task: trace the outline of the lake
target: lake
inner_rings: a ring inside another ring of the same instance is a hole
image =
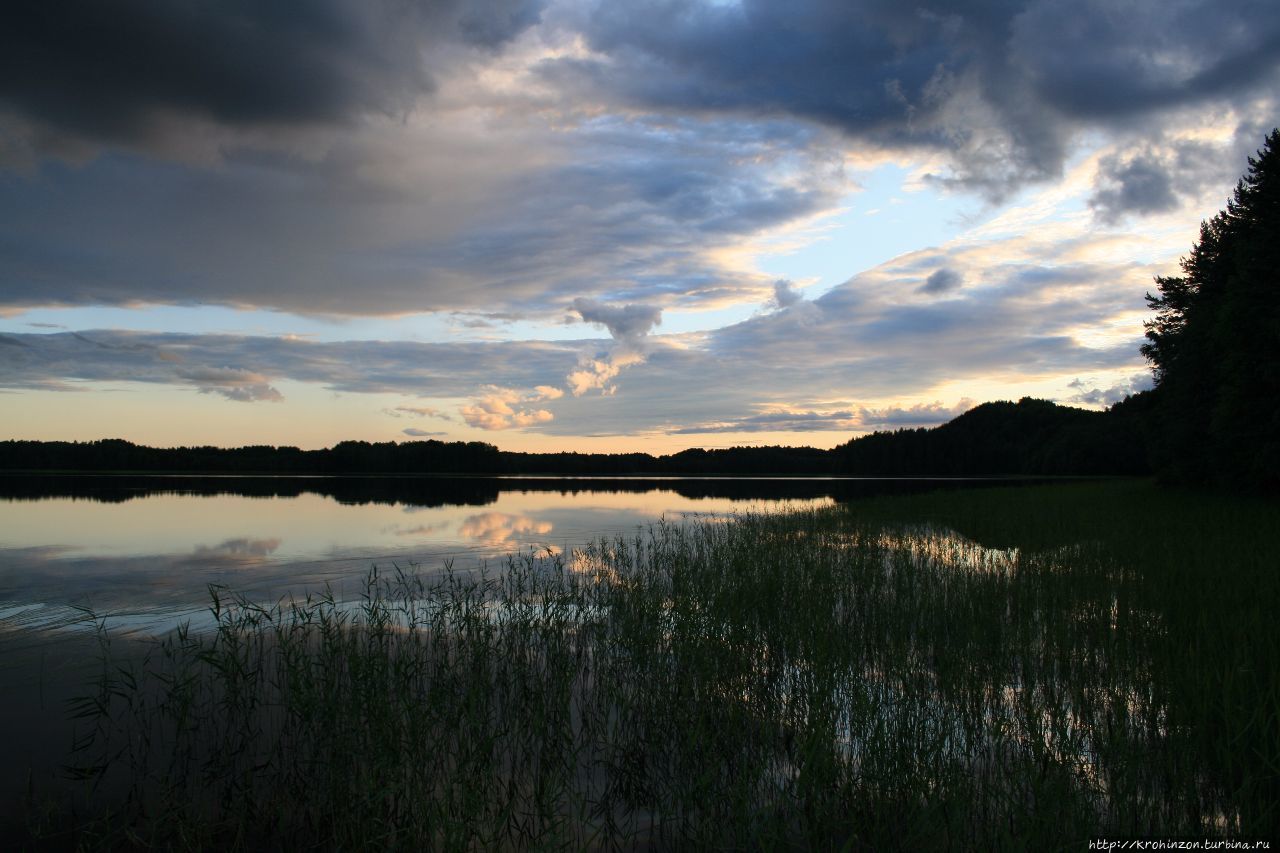
[[[1170,490],[1142,480],[954,490],[1009,481],[478,478],[0,477],[0,833],[32,813],[25,793],[72,804],[88,787],[58,776],[61,764],[111,767],[92,810],[143,792],[186,791],[175,803],[241,796],[223,818],[256,828],[261,814],[332,816],[353,833],[370,825],[356,805],[402,803],[419,829],[445,816],[458,832],[507,832],[507,814],[586,815],[560,827],[581,841],[599,830],[594,804],[627,790],[614,814],[624,831],[719,842],[733,830],[743,846],[761,826],[790,839],[803,818],[825,839],[853,814],[888,817],[858,830],[885,847],[908,825],[907,847],[984,847],[983,838],[1033,850],[1060,842],[1065,827],[1111,835],[1139,830],[1208,837],[1274,827],[1280,740],[1268,709],[1276,705],[1277,506],[1273,500]],[[210,585],[244,595],[250,606],[225,608],[217,644],[169,633],[173,625],[210,626]],[[506,583],[437,586],[437,571],[506,573],[509,553],[558,555],[505,574]],[[395,567],[427,575],[427,586],[394,599]],[[333,594],[298,612],[269,606],[329,588]],[[89,695],[87,719],[68,720],[68,699]],[[383,569],[384,591],[364,600],[371,566]],[[106,625],[111,665],[105,668],[94,625]],[[385,793],[385,779],[410,779],[404,792]],[[105,715],[94,713],[95,683],[103,688]],[[786,518],[767,515],[786,508],[817,510]],[[601,538],[614,544],[573,554]],[[70,756],[76,735],[90,748]],[[345,630],[364,611],[367,627]]]
[[[332,586],[339,595],[351,581],[360,581],[373,566],[438,570],[448,562],[457,571],[499,566],[506,554],[530,550],[563,552],[599,539],[632,535],[660,519],[724,518],[740,512],[824,505],[851,497],[922,490],[966,481],[700,478],[689,479],[335,477],[86,476],[0,477],[0,631],[7,634],[66,629],[81,620],[86,607],[105,619],[113,631],[159,632],[201,615],[209,602],[208,585],[224,585],[266,601]]]
[[[24,783],[26,766],[49,768],[49,752],[70,741],[62,716],[66,699],[78,693],[93,671],[97,652],[87,608],[110,630],[114,644],[161,634],[185,622],[197,630],[209,624],[209,585],[221,585],[265,603],[331,588],[338,597],[358,594],[371,567],[439,571],[449,564],[455,571],[500,570],[506,554],[531,550],[564,552],[599,539],[634,535],[660,520],[721,519],[741,512],[819,506],[869,495],[915,492],[975,481],[818,478],[681,478],[659,479],[553,478],[309,477],[50,475],[0,478],[0,727],[26,734],[0,747],[0,766],[11,768],[0,790],[5,799]]]

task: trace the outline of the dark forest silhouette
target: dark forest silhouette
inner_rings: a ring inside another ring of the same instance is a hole
[[[1027,398],[1017,402],[984,403],[943,426],[872,433],[831,450],[802,447],[739,447],[723,449],[691,449],[670,455],[506,452],[488,443],[427,441],[372,443],[352,440],[321,450],[304,450],[294,447],[253,446],[229,449],[210,447],[151,448],[116,439],[88,442],[0,441],[0,470],[175,473],[382,474],[473,474],[496,475],[549,474],[572,476],[705,475],[989,476],[1004,475],[1140,474],[1148,471],[1138,426],[1122,406],[1103,414]]]
[[[688,450],[670,455],[506,452],[489,443],[424,441],[373,443],[349,440],[319,451],[272,446],[151,448],[116,439],[87,442],[0,441],[0,470],[82,472],[340,474],[442,474],[602,476],[685,475],[999,476],[1004,475],[1137,475],[1155,472],[1165,481],[1273,490],[1280,487],[1280,306],[1275,298],[1280,252],[1280,130],[1272,130],[1223,211],[1201,226],[1200,240],[1182,262],[1183,276],[1156,278],[1159,295],[1146,297],[1156,316],[1146,324],[1148,341],[1141,349],[1155,370],[1155,389],[1125,399],[1104,412],[1082,410],[1035,399],[983,404],[938,427],[871,433],[830,450],[779,446]]]
[[[1280,486],[1280,306],[1276,301],[1280,255],[1280,130],[1272,130],[1224,210],[1202,225],[1199,240],[1182,262],[1183,276],[1156,278],[1159,295],[1146,297],[1157,316],[1147,324],[1148,343],[1141,348],[1156,370],[1150,433],[1153,463],[1164,480],[1197,484],[1214,484],[1275,490]]]

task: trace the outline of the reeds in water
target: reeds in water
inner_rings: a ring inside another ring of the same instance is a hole
[[[219,589],[211,590],[216,631],[169,635],[138,665],[105,664],[95,691],[76,706],[84,727],[77,772],[99,784],[99,813],[80,833],[88,846],[473,849],[778,847],[872,849],[1078,848],[1090,835],[1270,834],[1276,828],[1280,729],[1272,613],[1277,583],[1269,558],[1147,544],[1121,509],[1156,493],[1139,483],[923,498],[675,526],[569,553],[514,555],[497,574],[371,572],[357,601],[326,594],[264,606]],[[1003,512],[1012,531],[1026,512],[1024,542],[985,547],[955,531]],[[1275,507],[1261,504],[1241,523],[1266,524]]]

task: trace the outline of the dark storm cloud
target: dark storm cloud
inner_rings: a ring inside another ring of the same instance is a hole
[[[184,2],[64,0],[54,3],[21,3],[7,11],[0,32],[0,104],[59,131],[82,137],[132,141],[148,135],[155,119],[166,116],[199,117],[230,126],[344,122],[368,113],[400,113],[432,85],[423,50],[447,40],[493,48],[538,21],[540,0],[420,0],[310,0],[288,4],[255,0],[191,0]]]
[[[1032,74],[1036,93],[1062,112],[1077,117],[1123,117],[1154,109],[1192,104],[1212,98],[1234,96],[1270,78],[1280,61],[1280,14],[1270,0],[1234,0],[1227,2],[1190,2],[1173,4],[1156,0],[1119,4],[1106,0],[1065,4],[1040,1],[1027,4],[1012,26],[1011,54]]]
[[[551,79],[574,81],[646,107],[702,113],[724,111],[804,117],[884,145],[922,145],[950,152],[955,173],[946,179],[999,197],[1011,184],[1058,175],[1072,134],[1083,127],[1123,124],[1138,116],[1219,99],[1243,98],[1274,83],[1280,59],[1280,14],[1269,0],[1200,1],[1172,5],[1160,0],[1118,4],[1105,0],[1068,4],[1037,0],[932,3],[924,7],[877,0],[802,0],[787,4],[758,0],[724,4],[685,0],[648,0],[644,2],[595,4],[582,25],[599,58],[566,60],[546,70]]]

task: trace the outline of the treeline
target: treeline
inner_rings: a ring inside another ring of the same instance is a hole
[[[1149,472],[1135,401],[1105,412],[1091,412],[1024,397],[1019,403],[1001,402],[983,404],[941,427],[872,433],[831,450],[802,447],[740,447],[721,449],[690,449],[672,455],[503,452],[490,443],[425,441],[372,443],[352,440],[320,450],[268,446],[151,448],[116,439],[87,442],[0,441],[0,470],[31,471],[181,473],[558,475],[562,476],[751,475],[947,476],[1143,474]]]
[[[490,443],[425,441],[374,443],[348,440],[326,449],[304,450],[294,447],[253,446],[236,448],[198,447],[152,448],[117,439],[84,442],[0,441],[0,470],[94,472],[336,474],[438,474],[604,476],[737,474],[830,474],[830,452],[811,448],[747,447],[714,450],[694,449],[657,457],[645,453],[613,454],[503,452]]]

